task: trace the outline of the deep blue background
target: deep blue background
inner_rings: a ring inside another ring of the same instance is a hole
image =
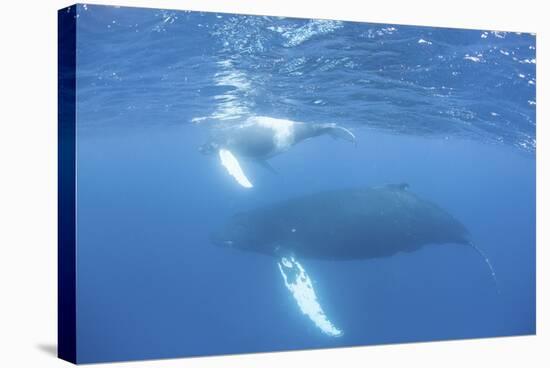
[[[77,43],[77,348],[80,362],[264,351],[524,334],[535,333],[535,38],[528,34],[441,29],[376,24],[321,21],[79,5]],[[441,205],[465,224],[477,246],[485,251],[494,265],[502,292],[497,295],[483,260],[470,248],[451,244],[428,246],[417,252],[379,260],[334,262],[304,260],[326,313],[346,335],[337,339],[324,336],[300,311],[285,288],[273,258],[211,246],[207,235],[235,212],[293,196],[326,189],[408,182],[412,191]],[[202,156],[197,149],[215,123],[232,124],[249,115],[264,115],[307,122],[337,122],[355,131],[358,147],[323,137],[300,144],[271,162],[281,174],[275,175],[252,163],[243,163],[256,187],[250,190],[239,187],[214,158]]]

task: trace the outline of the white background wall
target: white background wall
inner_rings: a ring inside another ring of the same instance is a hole
[[[56,157],[57,153],[56,138],[56,49],[56,10],[72,3],[59,0],[25,1],[5,0],[0,3],[0,87],[2,92],[0,108],[0,367],[61,367],[70,365],[55,358],[56,332]],[[543,367],[543,358],[550,362],[550,334],[547,315],[549,306],[544,301],[548,288],[548,244],[550,239],[548,197],[543,188],[550,188],[548,177],[548,67],[549,30],[548,13],[541,0],[492,1],[470,0],[450,1],[406,0],[376,1],[338,0],[308,2],[304,0],[156,0],[104,0],[110,4],[196,10],[202,10],[408,24],[537,32],[537,162],[538,236],[537,259],[537,336],[381,346],[286,353],[169,360],[119,364],[113,366],[140,367],[213,367],[228,366],[249,367],[314,366],[365,367],[404,366],[439,367],[496,366],[503,367]]]

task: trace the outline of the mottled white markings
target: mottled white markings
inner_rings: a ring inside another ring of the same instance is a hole
[[[259,116],[259,117],[250,118],[248,123],[259,125],[263,127],[271,129],[274,133],[274,142],[277,150],[284,151],[291,147],[294,143],[294,122],[289,120],[272,118],[268,117]]]
[[[293,296],[303,314],[307,315],[322,332],[330,336],[337,337],[342,336],[343,331],[335,327],[327,317],[317,299],[317,297],[310,278],[300,263],[293,257],[282,257],[278,263],[278,265],[286,286]]]

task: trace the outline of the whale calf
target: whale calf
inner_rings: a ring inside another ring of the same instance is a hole
[[[269,170],[274,171],[267,160],[288,150],[294,145],[309,139],[326,134],[336,139],[340,138],[356,144],[355,136],[350,130],[333,123],[306,123],[283,119],[279,119],[263,116],[253,116],[238,124],[219,126],[212,130],[212,136],[208,142],[199,147],[199,151],[204,154],[218,154],[221,164],[234,179],[242,186],[246,188],[252,188],[253,184],[244,172],[239,160],[243,158],[253,160]]]
[[[223,228],[211,235],[214,244],[277,257],[280,271],[286,286],[293,295],[301,309],[322,331],[331,336],[339,336],[342,332],[333,325],[323,311],[318,301],[311,280],[298,260],[306,258],[333,260],[337,261],[389,257],[401,252],[412,252],[430,244],[462,244],[475,250],[485,261],[495,282],[496,278],[492,265],[483,252],[472,243],[469,233],[463,224],[441,207],[410,192],[407,184],[394,184],[385,186],[328,191],[290,199],[234,215]]]

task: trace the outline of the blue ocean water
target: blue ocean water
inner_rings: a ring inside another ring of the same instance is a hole
[[[77,34],[77,348],[80,362],[240,353],[528,334],[535,334],[535,65],[535,38],[532,34],[161,10],[79,5]],[[440,205],[463,223],[494,265],[501,292],[497,294],[484,261],[470,248],[457,245],[429,245],[416,252],[373,260],[335,261],[303,260],[327,316],[346,333],[337,338],[324,335],[300,310],[281,279],[275,258],[213,246],[208,236],[234,213],[300,195],[338,188],[370,186],[407,182],[411,191]],[[202,155],[198,150],[217,124],[236,124],[250,116],[266,116],[310,123],[337,123],[354,131],[358,147],[323,136],[300,144],[270,161],[279,173],[275,175],[252,162],[242,162],[255,184],[250,190],[237,185],[215,158]]]

